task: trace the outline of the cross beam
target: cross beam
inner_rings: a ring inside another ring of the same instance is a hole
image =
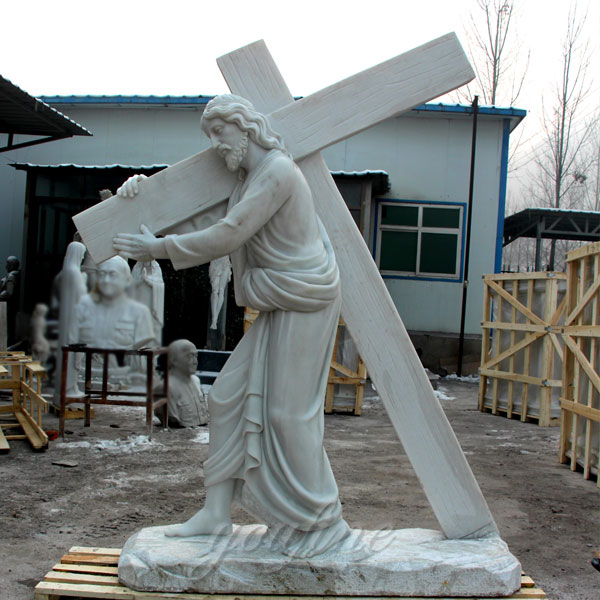
[[[311,188],[317,211],[329,234],[341,273],[343,298],[342,315],[375,384],[392,422],[445,534],[451,538],[485,534],[495,530],[494,522],[464,455],[426,375],[392,300],[367,247],[331,176],[328,168],[320,154],[314,154],[298,162]],[[264,43],[258,42],[221,57],[217,62],[226,81],[232,92],[249,99],[259,111],[266,112],[293,102],[293,98]],[[353,90],[347,89],[349,96],[353,97]]]
[[[433,391],[378,270],[331,177],[319,150],[381,121],[472,80],[471,68],[454,34],[450,34],[294,103],[276,66],[263,43],[259,42],[222,57],[218,63],[232,91],[251,100],[259,111],[269,113],[272,125],[282,136],[302,170],[313,192],[317,210],[331,238],[341,272],[343,300],[342,313],[425,492],[444,532],[450,538],[477,537],[496,532],[495,524],[464,455]],[[227,197],[234,185],[233,178],[210,152],[203,152],[144,181],[137,201],[113,198],[77,216],[75,220],[85,242],[93,244],[92,256],[97,260],[113,255],[112,237],[130,224],[129,230],[137,231],[140,222],[146,222],[156,233],[189,219],[189,215],[206,213]],[[133,212],[134,217],[123,218],[122,207]],[[165,198],[173,198],[174,202],[165,210]],[[178,211],[174,219],[164,218],[173,210]],[[178,178],[189,177],[184,186]],[[188,205],[180,207],[182,197]]]
[[[266,112],[273,129],[279,133],[296,161],[385,120],[464,84],[473,79],[473,71],[454,33],[449,34],[355,75],[295,102],[291,99],[286,105],[279,104]],[[209,212],[228,198],[238,178],[227,170],[222,160],[209,148],[160,172],[140,184],[140,191],[136,199],[124,199],[114,196],[75,216],[74,221],[92,257],[97,263],[113,256],[112,239],[118,232],[139,233],[139,223],[144,223],[155,233],[163,233],[189,221],[191,216]]]

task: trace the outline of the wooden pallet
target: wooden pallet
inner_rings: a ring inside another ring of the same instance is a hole
[[[0,389],[5,390],[12,395],[12,404],[0,406],[0,416],[4,422],[0,423],[0,453],[10,452],[10,440],[28,440],[34,450],[45,450],[48,446],[48,437],[42,427],[42,414],[48,411],[48,404],[42,395],[42,381],[46,376],[46,371],[40,364],[21,352],[0,352]]]
[[[561,430],[559,456],[560,463],[568,463],[573,471],[581,469],[585,479],[595,479],[600,488],[600,399],[600,378],[598,374],[600,359],[600,243],[593,243],[572,251],[567,256],[567,313],[562,333],[565,349],[561,403]]]
[[[545,272],[538,273],[504,274],[484,275],[484,296],[482,330],[482,347],[480,377],[479,410],[490,410],[495,415],[503,415],[509,418],[516,414],[525,422],[532,416],[540,426],[555,426],[559,424],[559,399],[562,382],[558,373],[564,356],[561,336],[566,304],[565,290],[566,275],[562,273]]]
[[[67,407],[65,410],[65,420],[82,419],[85,417],[85,412],[84,408],[73,408]],[[60,413],[60,408],[53,404],[54,403],[49,403],[49,409],[51,413],[58,417]],[[95,410],[93,406],[90,409],[90,418],[95,418]]]
[[[63,598],[79,598],[115,600],[239,600],[239,595],[182,593],[138,592],[120,584],[118,580],[117,567],[121,550],[117,548],[76,547],[71,548],[35,588],[33,600],[59,600]],[[505,600],[547,599],[546,594],[538,588],[530,577],[522,575],[521,589]],[[244,600],[325,600],[368,600],[359,597],[325,596],[288,596],[244,595]],[[472,597],[470,600],[484,600]],[[374,596],[367,599],[375,600]]]

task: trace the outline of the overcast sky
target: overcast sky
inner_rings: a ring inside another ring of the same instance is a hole
[[[300,0],[221,0],[212,2],[203,0],[26,0],[3,0],[0,11],[3,27],[0,36],[0,74],[32,95],[98,94],[103,95],[209,95],[228,91],[215,63],[216,57],[261,38],[265,40],[293,94],[305,95],[453,30],[466,45],[465,33],[470,11],[476,11],[476,0]],[[560,75],[560,51],[569,5],[569,0],[517,0],[520,15],[516,27],[525,53],[532,51],[527,83],[516,105],[528,110],[526,140],[534,144],[541,108],[541,99]],[[579,4],[588,10],[588,32],[594,46],[595,60],[592,71],[596,76],[594,92],[585,108],[586,115],[598,106],[600,75],[600,0],[580,0]]]

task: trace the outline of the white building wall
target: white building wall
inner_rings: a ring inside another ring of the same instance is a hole
[[[93,132],[94,137],[77,137],[5,153],[0,168],[0,196],[5,215],[0,224],[0,258],[9,254],[21,255],[26,174],[7,166],[7,162],[28,162],[38,164],[56,164],[73,163],[87,165],[125,164],[132,165],[172,164],[208,146],[208,141],[198,125],[202,108],[83,107],[61,105],[61,110]],[[436,115],[392,119],[323,151],[329,169],[337,171],[385,170],[389,173],[391,188],[385,199],[468,202],[472,120],[461,116]],[[481,274],[494,271],[503,122],[501,118],[483,117],[479,120],[472,236],[472,245],[466,333],[480,333],[482,287]],[[408,329],[418,331],[455,332],[459,331],[462,283],[386,278],[386,284]]]
[[[330,170],[360,171],[366,169],[383,169],[389,173],[391,189],[383,198],[387,199],[468,203],[471,150],[472,119],[462,117],[446,118],[437,115],[427,118],[397,118],[375,127],[323,152]],[[481,274],[494,272],[501,161],[503,122],[501,118],[479,117],[478,128],[470,265],[470,274],[467,301],[466,333],[480,334],[483,286]],[[463,283],[459,281],[431,281],[386,277],[385,282],[408,329],[416,331],[441,332],[459,332]]]

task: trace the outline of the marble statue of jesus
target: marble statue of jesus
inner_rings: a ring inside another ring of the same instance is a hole
[[[348,527],[342,516],[337,486],[323,444],[324,421],[322,406],[341,302],[339,272],[328,236],[315,211],[312,195],[305,178],[288,153],[280,137],[246,99],[226,93],[209,102],[202,116],[201,127],[231,172],[239,172],[239,181],[230,198],[226,216],[204,230],[157,238],[143,225],[141,234],[119,234],[114,240],[114,247],[121,255],[138,260],[169,258],[176,269],[188,268],[231,254],[237,304],[260,310],[260,316],[242,339],[212,387],[209,395],[210,425],[209,456],[204,466],[206,493],[205,506],[185,523],[171,526],[166,535],[187,537],[204,534],[227,534],[231,532],[230,506],[235,499],[272,527],[289,531],[285,552],[291,556],[310,557],[325,552],[348,534]],[[120,196],[135,196],[141,175],[132,177],[119,189]]]

